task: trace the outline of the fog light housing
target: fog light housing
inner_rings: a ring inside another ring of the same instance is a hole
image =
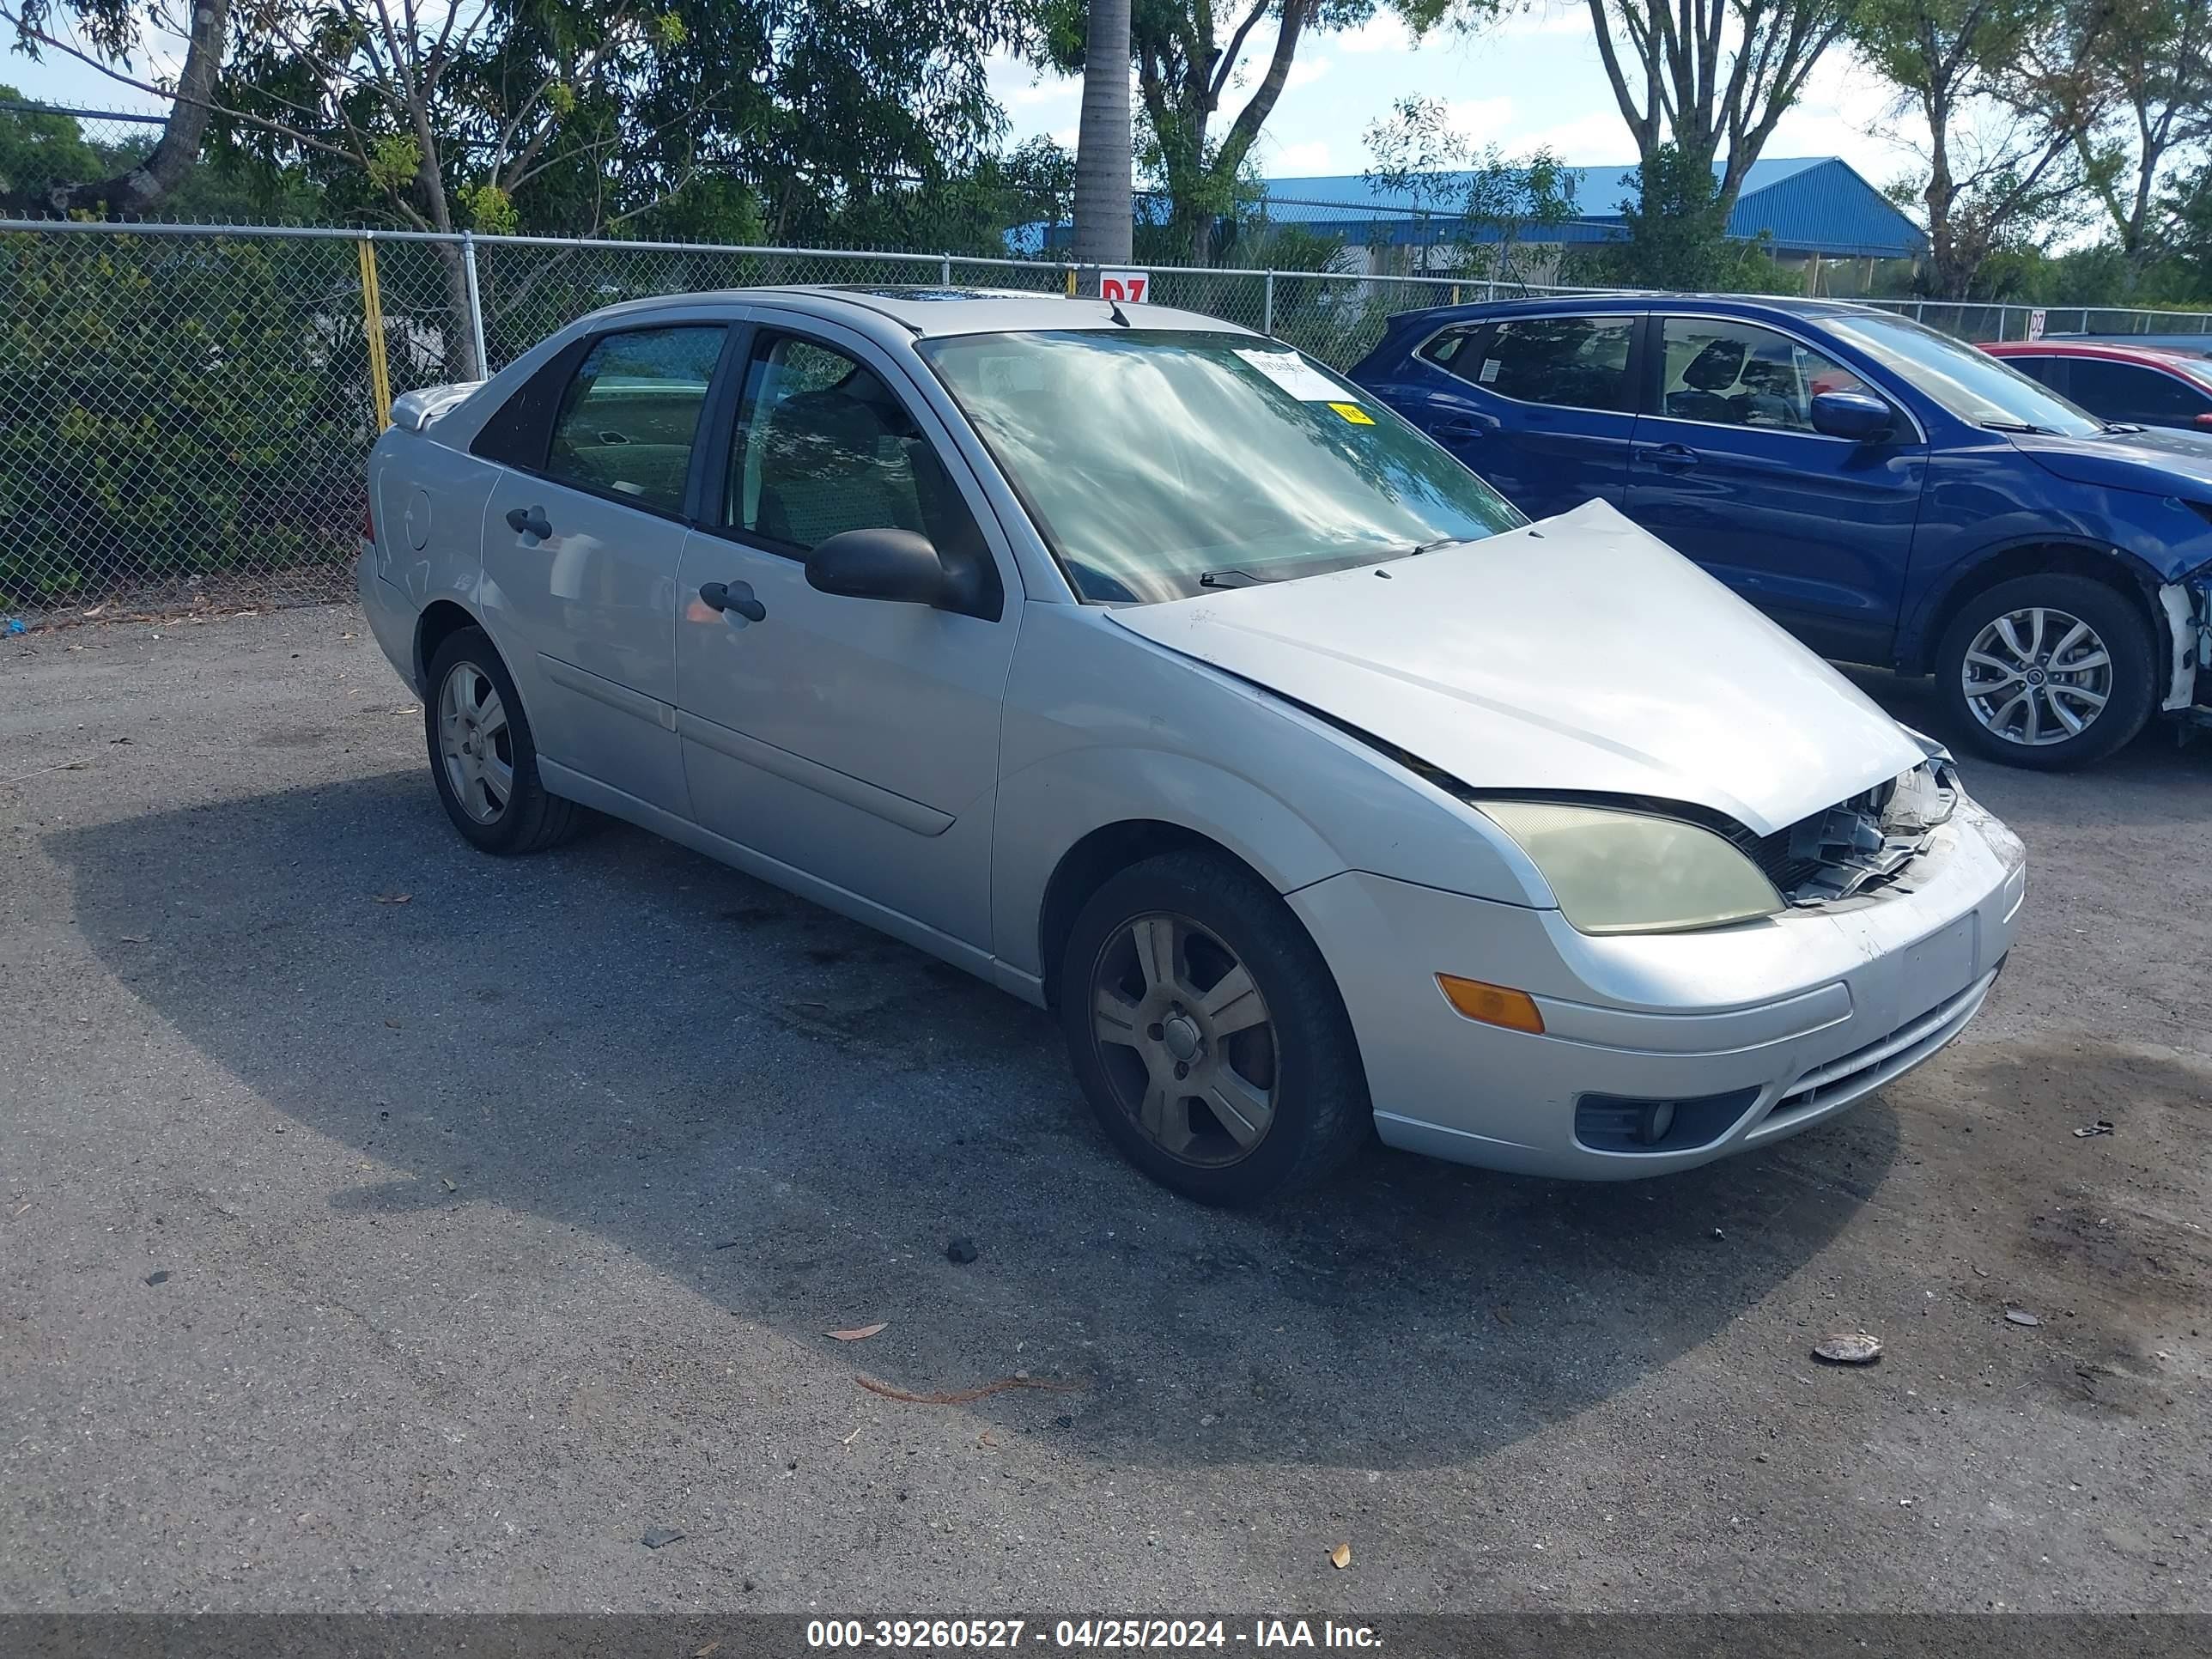
[[[1687,1098],[1635,1097],[1592,1094],[1578,1097],[1575,1108],[1575,1138],[1584,1148],[1595,1151],[1637,1154],[1694,1151],[1723,1139],[1758,1100],[1760,1091],[1754,1087],[1707,1097]]]

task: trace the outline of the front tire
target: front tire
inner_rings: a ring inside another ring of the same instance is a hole
[[[1208,1204],[1247,1206],[1313,1186],[1339,1169],[1372,1133],[1372,1109],[1357,1043],[1335,982],[1316,945],[1278,894],[1245,866],[1223,854],[1180,851],[1145,860],[1109,878],[1084,907],[1070,933],[1060,964],[1059,1013],[1075,1073],[1106,1133],[1139,1169],[1176,1192]]]
[[[1944,700],[1966,745],[1989,758],[2024,769],[2057,770],[2089,764],[2117,751],[2137,734],[2150,716],[2155,697],[2154,638],[2147,619],[2128,597],[2105,583],[2078,575],[2052,574],[2008,580],[1971,598],[1947,629],[1938,647],[1936,670]]]
[[[582,808],[545,790],[539,777],[534,739],[514,682],[489,638],[479,629],[467,627],[447,637],[435,654],[428,674],[429,693],[424,702],[425,729],[430,768],[440,797],[455,828],[478,849],[502,856],[547,850],[574,833]]]

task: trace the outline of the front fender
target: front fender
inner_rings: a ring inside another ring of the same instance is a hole
[[[1111,624],[1095,607],[1031,604],[1025,613],[1006,694],[993,857],[993,943],[1000,960],[1023,975],[1042,975],[1039,940],[1043,901],[1053,874],[1071,849],[1097,830],[1135,820],[1168,823],[1217,842],[1285,894],[1352,868],[1522,906],[1550,904],[1550,894],[1518,849],[1469,808],[1346,732],[1249,684]]]

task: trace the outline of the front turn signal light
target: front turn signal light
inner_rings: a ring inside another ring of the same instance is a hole
[[[1529,995],[1520,990],[1440,973],[1435,976],[1445,999],[1456,1012],[1469,1019],[1529,1034],[1540,1035],[1546,1030],[1540,1011]]]

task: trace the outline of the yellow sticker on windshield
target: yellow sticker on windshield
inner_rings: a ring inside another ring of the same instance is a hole
[[[1375,424],[1373,418],[1357,404],[1346,402],[1330,402],[1328,406],[1347,422],[1357,425],[1370,426]]]

